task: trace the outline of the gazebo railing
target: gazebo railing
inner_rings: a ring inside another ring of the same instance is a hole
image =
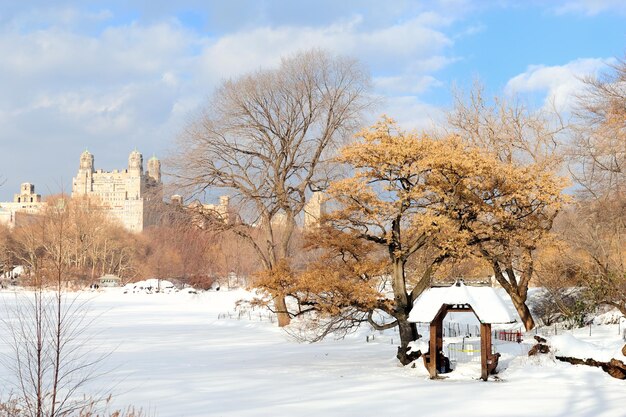
[[[447,355],[450,361],[456,363],[481,362],[481,343],[479,339],[478,341],[465,341],[457,343],[449,343],[447,346]],[[496,354],[495,346],[492,345],[492,354]]]

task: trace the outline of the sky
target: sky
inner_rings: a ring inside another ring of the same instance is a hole
[[[176,147],[176,137],[221,82],[258,69],[276,66],[281,57],[314,47],[360,59],[371,72],[374,94],[383,98],[371,120],[385,113],[407,128],[427,128],[440,119],[450,107],[452,87],[468,88],[478,78],[490,94],[517,95],[533,109],[552,101],[565,113],[573,105],[582,77],[605,70],[607,65],[626,54],[626,0],[440,0],[436,1],[380,0],[244,0],[216,1],[200,0],[22,1],[0,0],[0,201],[10,201],[22,182],[31,182],[42,195],[71,191],[71,179],[77,172],[80,153],[87,148],[95,157],[96,169],[125,169],[129,153],[137,148],[146,160],[153,155],[163,158]]]

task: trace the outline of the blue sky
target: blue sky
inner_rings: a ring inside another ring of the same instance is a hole
[[[451,85],[467,87],[478,77],[490,93],[518,95],[531,106],[540,107],[551,99],[566,113],[580,84],[579,77],[598,72],[615,57],[623,57],[626,50],[626,2],[621,0],[487,1],[453,0],[428,1],[328,0],[306,1],[162,1],[55,1],[33,0],[26,2],[0,1],[0,176],[6,181],[0,188],[0,201],[9,200],[22,182],[33,182],[41,194],[69,191],[80,153],[87,147],[95,156],[97,169],[125,168],[128,154],[136,147],[147,157],[153,154],[163,156],[174,147],[177,134],[221,81],[261,67],[275,66],[281,56],[314,46],[361,59],[372,73],[374,93],[386,98],[376,112],[390,115],[409,128],[424,128],[441,119],[451,101]]]

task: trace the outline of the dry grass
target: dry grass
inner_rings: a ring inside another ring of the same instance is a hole
[[[61,414],[54,416],[40,416],[43,417],[149,417],[149,415],[140,408],[136,408],[132,405],[122,409],[110,410],[111,396],[102,403],[91,399],[85,406],[80,409],[73,412]],[[23,400],[10,395],[6,401],[0,400],[0,417],[30,417],[31,415],[25,405]]]

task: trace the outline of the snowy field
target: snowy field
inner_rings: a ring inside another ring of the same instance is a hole
[[[499,345],[498,350],[504,352],[500,363],[508,368],[499,373],[500,380],[479,381],[479,364],[463,364],[446,379],[430,381],[420,359],[415,368],[398,366],[395,359],[396,345],[391,343],[396,332],[375,333],[375,339],[366,344],[366,335],[373,334],[365,329],[342,340],[329,340],[314,344],[299,343],[267,320],[259,321],[258,315],[238,317],[233,308],[236,300],[247,297],[244,291],[158,294],[123,294],[120,288],[94,293],[83,293],[80,297],[90,297],[90,314],[96,314],[97,337],[87,347],[95,353],[113,352],[101,365],[109,371],[96,382],[99,389],[110,390],[117,406],[133,404],[159,417],[226,416],[370,416],[411,415],[448,417],[495,416],[562,416],[615,417],[626,416],[626,382],[612,378],[597,368],[570,365],[548,358],[527,358],[523,345],[512,343]],[[575,343],[593,342],[601,352],[614,351],[620,343],[616,325],[594,326],[591,339],[586,328],[574,331]],[[15,293],[0,291],[0,306],[15,303]],[[0,368],[0,378],[7,378],[6,370]],[[0,344],[0,351],[6,353],[9,347]],[[234,313],[231,319],[222,315],[229,312]],[[562,338],[566,346],[569,335]]]

